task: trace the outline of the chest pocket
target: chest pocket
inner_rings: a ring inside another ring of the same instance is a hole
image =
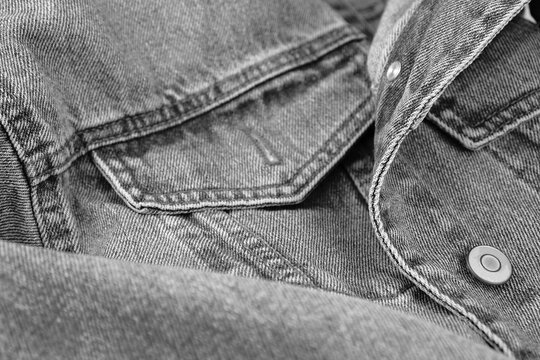
[[[97,149],[92,152],[93,159],[98,168],[129,207],[140,213],[182,213],[206,209],[224,209],[291,204],[300,202],[349,148],[368,126],[371,120],[370,90],[365,65],[366,56],[364,47],[358,36],[345,35],[351,30],[343,30],[341,37],[308,43],[277,55],[214,84],[209,88],[147,116],[181,119],[180,124],[158,132]]]
[[[471,65],[453,81],[434,105],[428,115],[427,120],[432,121],[465,147],[471,150],[477,150],[506,134],[526,122],[513,136],[520,142],[518,132],[523,132],[525,137],[535,133],[539,125],[528,122],[540,116],[540,83],[537,75],[540,70],[540,62],[537,49],[540,45],[540,31],[536,25],[518,17],[513,19]]]

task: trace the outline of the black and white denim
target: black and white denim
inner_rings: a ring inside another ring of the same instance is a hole
[[[539,27],[519,16],[527,1],[406,0],[372,1],[335,0],[149,1],[106,0],[76,1],[19,0],[0,5],[0,324],[0,358],[402,358],[540,358],[540,97]],[[502,285],[487,285],[472,274],[466,258],[475,246],[491,246],[505,253],[513,267],[511,278]]]

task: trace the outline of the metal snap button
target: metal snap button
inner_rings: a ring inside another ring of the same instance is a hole
[[[388,80],[391,81],[395,80],[399,75],[401,71],[402,66],[400,62],[398,61],[393,61],[395,62],[391,63],[387,70],[387,74],[386,75]]]
[[[467,266],[471,273],[478,279],[486,284],[497,285],[505,283],[510,277],[512,272],[512,268],[509,260],[504,253],[494,247],[488,246],[477,246],[470,251],[467,260]]]

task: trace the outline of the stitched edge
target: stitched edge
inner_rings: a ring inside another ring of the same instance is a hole
[[[498,115],[507,110],[513,107],[513,106],[538,93],[540,93],[540,88],[536,88],[531,90],[530,90],[514,99],[499,109],[494,110],[487,116],[485,120],[473,126],[469,126],[472,128],[478,128],[485,124],[485,123],[489,122]],[[509,120],[504,121],[508,122]]]
[[[522,115],[517,117],[509,116],[492,129],[481,128],[487,132],[483,135],[473,136],[459,130],[458,126],[451,121],[438,116],[431,112],[425,117],[437,125],[437,126],[451,135],[467,148],[473,150],[479,149],[523,123],[531,119],[540,114],[540,110],[534,107],[534,104],[531,104],[531,108]],[[489,119],[474,127],[469,126],[458,117],[460,123],[467,129],[477,129],[484,125],[494,117],[506,111],[510,111],[515,106],[524,102],[528,98],[538,99],[535,95],[540,94],[540,89],[536,89],[523,96],[504,107]]]
[[[383,247],[398,266],[402,269],[404,274],[433,298],[451,311],[466,318],[473,326],[477,328],[486,336],[486,340],[496,346],[503,353],[508,356],[514,357],[512,352],[506,343],[487,326],[483,323],[472,313],[443,293],[425,277],[409,266],[398,250],[392,243],[388,234],[385,229],[380,212],[380,195],[384,179],[389,170],[391,164],[395,158],[398,150],[408,133],[414,129],[423,119],[437,98],[457,75],[471,63],[489,43],[521,9],[521,4],[519,1],[515,7],[511,9],[502,20],[479,44],[464,61],[445,77],[433,91],[421,100],[420,104],[407,120],[403,127],[399,130],[387,147],[381,158],[373,177],[372,185],[370,191],[370,203],[369,208],[372,221],[378,237]]]
[[[92,152],[93,159],[109,182],[114,185],[116,191],[133,210],[144,213],[160,211],[176,212],[180,213],[212,208],[228,209],[242,207],[266,206],[297,203],[301,201],[307,196],[314,186],[342,157],[345,153],[364,132],[372,121],[368,120],[364,123],[356,121],[366,115],[371,117],[373,113],[373,106],[370,93],[352,113],[330,136],[319,150],[294,174],[288,181],[264,186],[245,189],[221,189],[217,190],[201,189],[195,189],[181,192],[151,196],[152,200],[144,201],[132,194],[139,190],[126,185],[120,181],[121,176],[117,176],[117,169],[113,170],[97,152]],[[123,175],[130,176],[131,172]],[[117,156],[112,152],[110,156]]]
[[[516,127],[524,121],[531,118],[533,113],[537,113],[538,104],[529,104],[535,109],[530,109],[519,116],[504,116],[504,112],[511,110],[516,105],[523,103],[533,102],[540,103],[540,88],[534,88],[527,91],[499,107],[494,109],[477,123],[471,124],[465,122],[459,108],[452,109],[444,108],[436,112],[429,111],[427,118],[434,122],[442,129],[448,132],[467,148],[475,150],[480,148]],[[540,32],[537,25],[531,23],[520,17],[514,17],[506,26],[512,26],[520,28],[524,28],[528,31]],[[484,132],[476,136],[466,133],[466,130],[476,130]],[[441,111],[450,111],[452,115],[452,119],[445,118]],[[485,126],[487,124],[496,126]]]
[[[37,210],[38,206],[35,188],[31,186],[30,180],[28,176],[26,167],[25,167],[21,157],[21,150],[13,141],[11,135],[6,128],[2,122],[0,122],[0,126],[3,128],[10,143],[14,151],[17,155],[17,159],[21,166],[28,190],[28,195],[30,199],[32,212],[33,217],[36,224],[36,227],[41,245],[45,247],[45,243],[43,235],[44,232],[42,228],[39,214]]]
[[[56,175],[66,170],[76,159],[90,151],[105,146],[143,136],[170,128],[205,113],[238,97],[260,84],[282,74],[315,61],[340,47],[352,42],[365,40],[365,35],[359,32],[351,26],[345,25],[331,30],[323,34],[268,58],[259,63],[250,66],[237,72],[201,91],[171,105],[166,105],[154,110],[126,116],[114,121],[91,128],[79,131],[70,137],[60,148],[28,161],[27,165],[33,185],[38,184],[51,176]],[[49,169],[40,169],[40,166],[50,165]]]
[[[33,187],[35,193],[36,205],[43,230],[43,238],[44,246],[51,249],[68,252],[80,253],[79,230],[74,223],[74,219],[69,212],[68,195],[64,192],[63,177],[53,177],[37,186]]]
[[[477,123],[473,124],[469,124],[460,119],[464,118],[463,117],[460,112],[460,108],[452,109],[444,109],[447,110],[451,110],[453,115],[460,120],[458,121],[468,128],[476,129],[481,127],[487,122],[500,113],[508,109],[508,108],[533,94],[533,93],[540,92],[540,88],[534,88],[536,89],[529,90],[519,96],[508,103],[499,108],[493,110],[483,119]],[[529,31],[533,31],[540,32],[540,30],[536,24],[531,23],[519,16],[512,19],[506,26],[507,27],[516,26],[514,27],[525,28]],[[450,122],[451,121],[442,118],[440,112],[436,113],[438,114],[432,113],[434,117],[441,119],[446,122]],[[476,138],[472,137],[471,139],[473,140]]]
[[[530,187],[540,195],[540,191],[539,184],[536,182],[528,179],[522,174],[522,170],[517,167],[510,161],[502,155],[501,156],[502,151],[494,146],[486,147],[486,151],[491,154],[492,157],[497,161],[503,164],[506,168],[512,172],[517,179],[526,185]],[[540,115],[540,110],[538,112]]]
[[[313,277],[294,261],[283,254],[283,253],[267,242],[265,238],[256,233],[231,215],[224,211],[223,213],[231,224],[233,226],[239,231],[243,232],[249,239],[256,239],[257,243],[261,243],[264,247],[268,249],[279,259],[279,263],[285,268],[290,271],[298,274],[304,278],[302,284],[305,285],[309,285],[315,287],[320,287]],[[253,256],[262,260],[258,263],[265,264],[273,261],[261,256],[244,242],[239,245],[245,250],[250,252]],[[269,277],[273,280],[282,280],[279,278],[275,278]],[[228,233],[231,233],[227,230]]]

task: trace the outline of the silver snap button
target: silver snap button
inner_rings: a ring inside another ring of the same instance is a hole
[[[500,270],[501,266],[500,262],[495,256],[488,254],[482,256],[480,260],[483,267],[487,270],[491,272],[496,272]]]
[[[477,246],[470,251],[467,260],[467,266],[471,273],[478,279],[486,284],[497,285],[505,283],[511,277],[512,269],[509,259],[499,250],[490,246]]]
[[[391,81],[395,80],[399,75],[401,71],[402,66],[400,62],[398,61],[393,61],[395,62],[391,63],[387,70],[387,74],[386,75],[388,80]]]

